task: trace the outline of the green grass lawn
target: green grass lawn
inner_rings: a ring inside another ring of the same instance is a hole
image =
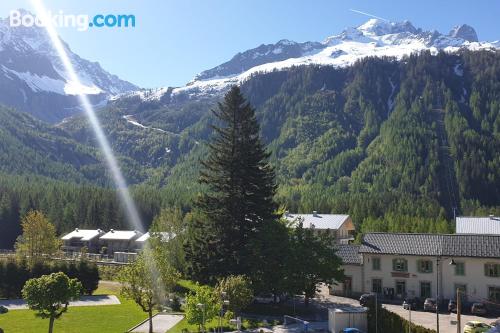
[[[99,332],[112,333],[123,333],[143,320],[147,318],[147,314],[142,311],[134,302],[118,296],[122,304],[118,305],[95,306],[81,307],[70,307],[67,312],[63,314],[61,318],[55,321],[54,328],[54,333],[95,333]],[[7,333],[28,333],[48,332],[48,319],[42,319],[35,317],[34,312],[30,310],[13,310],[5,314],[0,316],[0,327]],[[118,286],[114,285],[101,285],[94,295],[105,294],[114,294],[118,295]]]

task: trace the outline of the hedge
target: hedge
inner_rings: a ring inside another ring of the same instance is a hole
[[[391,333],[401,333],[408,332],[409,321],[390,311],[380,306],[379,305],[377,317],[378,325],[378,332]],[[369,324],[368,333],[375,333],[375,316],[374,309],[370,308],[368,314],[368,320]],[[411,323],[411,333],[436,333],[436,331]]]
[[[77,263],[71,262],[59,262],[35,263],[32,267],[28,267],[25,262],[12,260],[4,262],[0,262],[0,298],[21,298],[21,290],[28,279],[35,278],[56,272],[63,272],[71,278],[77,278],[82,284],[84,294],[91,295],[97,289],[99,281],[99,273],[97,267],[94,263],[90,263],[86,261],[81,261]]]

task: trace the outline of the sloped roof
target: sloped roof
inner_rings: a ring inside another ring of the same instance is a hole
[[[168,241],[176,236],[175,235],[167,232],[160,232],[157,234],[160,234],[162,241]],[[146,242],[151,236],[150,232],[147,232],[135,240],[137,241],[135,242]]]
[[[336,255],[342,259],[342,263],[344,264],[357,265],[361,265],[362,263],[362,257],[360,253],[359,254],[360,246],[361,245],[348,244],[344,244],[342,245],[338,245],[336,248]]]
[[[500,217],[488,216],[490,217],[456,217],[456,234],[496,234],[500,235]]]
[[[432,256],[461,257],[469,257],[500,258],[500,235],[448,234],[388,233],[368,233],[363,236],[360,253],[373,253],[384,254],[407,255]]]
[[[111,230],[102,236],[101,235],[100,239],[105,240],[131,240],[135,238],[139,237],[143,235],[141,232],[135,230],[131,231],[119,230],[115,230],[111,229]]]
[[[333,214],[285,214],[284,217],[289,221],[294,223],[298,223],[302,221],[304,229],[305,228],[328,229],[335,230],[339,229],[342,225],[349,217],[349,215]]]
[[[82,241],[89,241],[99,236],[99,235],[104,233],[102,230],[98,229],[94,230],[88,229],[82,229],[76,228],[76,229],[60,238],[63,240],[79,239]]]

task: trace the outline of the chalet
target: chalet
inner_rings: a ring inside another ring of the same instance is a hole
[[[355,227],[349,215],[331,214],[320,214],[315,211],[311,214],[295,214],[285,213],[284,218],[288,220],[293,225],[298,225],[298,223],[302,223],[304,228],[313,229],[317,234],[324,233],[330,233],[335,240],[336,243],[346,244],[354,240]]]
[[[100,240],[103,246],[107,248],[107,254],[112,254],[116,252],[134,252],[136,249],[136,245],[135,241],[144,234],[136,230],[132,231],[110,229],[110,231],[100,237]]]
[[[79,252],[85,247],[88,252],[93,253],[98,253],[100,249],[100,242],[99,237],[105,233],[100,229],[90,230],[92,229],[81,229],[77,228],[60,238],[63,242],[62,250],[69,252]]]

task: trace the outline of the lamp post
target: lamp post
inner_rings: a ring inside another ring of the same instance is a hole
[[[461,292],[460,288],[456,288],[456,301],[457,321],[457,333],[461,333],[461,296],[462,290]],[[456,262],[452,259],[450,262],[450,266],[456,266]]]
[[[199,303],[198,302],[197,307],[202,310],[202,332],[204,333],[205,331],[205,305],[201,303]]]
[[[436,325],[437,329],[436,332],[439,333],[440,333],[439,320],[439,296],[440,298],[439,291],[439,267],[440,257],[437,257],[436,260]]]
[[[435,332],[440,333],[439,318],[439,303],[440,299],[439,288],[439,266],[441,258],[442,257],[437,256],[436,259],[436,324],[437,330]],[[455,266],[456,264],[455,262],[452,258],[449,264],[451,266]]]
[[[408,304],[409,314],[409,318],[408,333],[411,333],[411,310],[412,304],[410,303]]]
[[[222,319],[224,310],[224,306],[230,305],[229,304],[229,300],[226,300],[227,293],[223,291],[220,296],[221,298],[221,306],[219,314],[219,332],[221,333],[223,332],[222,325]]]

